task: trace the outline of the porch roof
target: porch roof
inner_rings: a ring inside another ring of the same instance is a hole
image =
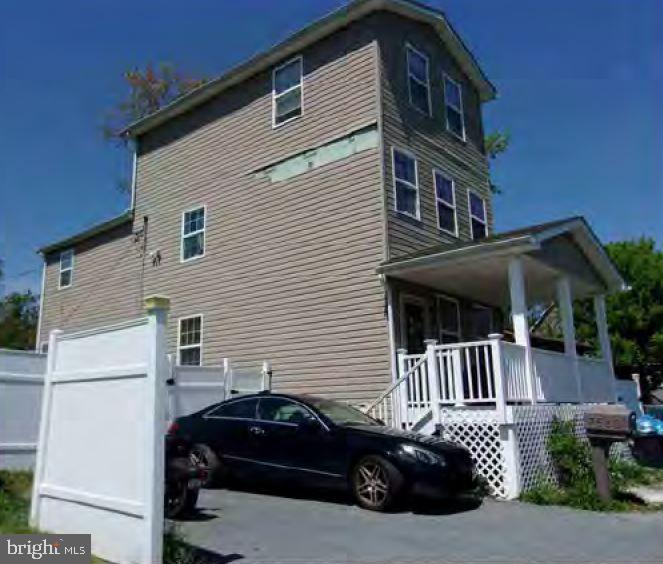
[[[583,217],[573,217],[501,233],[480,240],[435,246],[382,263],[376,271],[388,277],[426,286],[448,293],[482,302],[488,305],[503,306],[509,303],[508,266],[510,259],[519,255],[523,261],[528,299],[542,302],[555,300],[556,280],[565,275],[569,277],[575,298],[582,298],[597,294],[617,292],[625,287],[624,282],[602,245]]]

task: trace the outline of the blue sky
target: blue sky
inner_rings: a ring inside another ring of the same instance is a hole
[[[99,128],[106,110],[125,95],[121,72],[133,66],[166,60],[194,75],[214,76],[256,52],[264,50],[314,19],[345,3],[341,0],[218,1],[68,0],[56,3],[28,0],[4,3],[0,11],[0,257],[5,259],[5,290],[40,287],[40,262],[35,249],[122,211],[128,202],[115,188],[127,165],[123,152],[103,141]],[[428,3],[444,10],[500,91],[500,98],[485,107],[486,130],[505,129],[512,135],[510,151],[494,165],[493,177],[504,193],[495,199],[496,228],[502,230],[569,215],[584,214],[604,241],[648,235],[663,241],[663,0],[432,0]]]

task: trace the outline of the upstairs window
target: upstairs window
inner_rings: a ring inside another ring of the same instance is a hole
[[[487,236],[487,224],[485,200],[472,191],[469,191],[469,210],[471,231],[472,239],[476,240],[484,238]]]
[[[182,318],[179,320],[178,341],[178,364],[184,366],[197,366],[201,365],[202,353],[202,316],[192,316],[194,317]]]
[[[394,188],[395,196],[395,210],[412,217],[418,220],[420,216],[419,209],[419,196],[417,166],[416,159],[412,155],[392,147]]]
[[[195,209],[184,212],[182,216],[181,260],[184,262],[200,257],[204,256],[205,246],[205,234],[206,212],[205,207],[200,207]]]
[[[444,80],[445,109],[446,117],[446,129],[464,141],[465,139],[465,131],[463,110],[461,85],[449,77],[445,75]]]
[[[410,103],[417,109],[427,115],[431,115],[429,68],[428,58],[422,53],[418,51],[408,44],[406,50],[407,74],[409,98]]]
[[[436,206],[439,229],[454,236],[457,236],[457,222],[455,198],[455,184],[453,180],[437,170],[433,170],[434,177]]]
[[[71,248],[60,253],[59,272],[59,288],[62,289],[70,287],[73,281],[74,255],[74,251]]]
[[[298,57],[274,69],[273,74],[273,126],[277,126],[293,119],[294,119],[302,114],[303,87],[303,61],[302,57]]]

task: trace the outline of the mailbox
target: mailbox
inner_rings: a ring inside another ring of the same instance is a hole
[[[623,441],[630,437],[635,429],[635,413],[620,405],[602,405],[591,408],[585,415],[585,426],[588,438],[593,439],[605,439],[609,441]]]

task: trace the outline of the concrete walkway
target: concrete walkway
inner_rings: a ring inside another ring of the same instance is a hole
[[[561,508],[540,507],[516,502],[485,501],[480,507],[463,506],[442,508],[431,504],[391,514],[379,514],[359,509],[343,500],[301,499],[235,491],[202,491],[199,503],[201,511],[195,519],[181,524],[181,529],[190,543],[216,554],[216,562],[261,563],[410,563],[509,563],[513,564],[556,563],[663,563],[663,514],[598,514]]]

